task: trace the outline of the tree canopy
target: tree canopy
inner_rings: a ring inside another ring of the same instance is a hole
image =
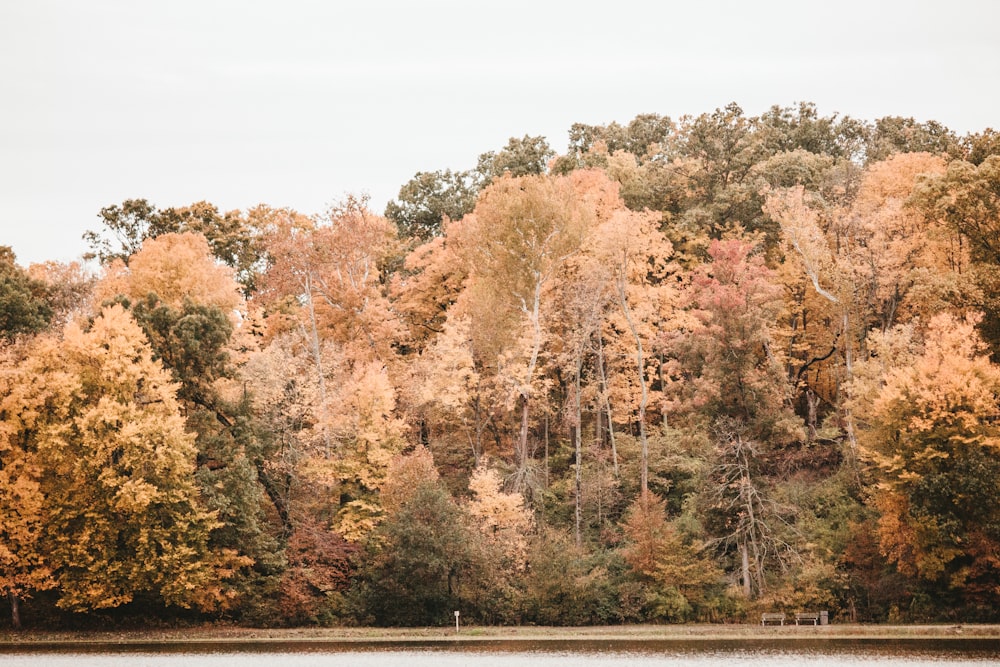
[[[992,128],[961,137],[940,124],[896,115],[865,122],[802,103],[749,115],[738,105],[672,118],[653,113],[603,125],[574,123],[562,156],[543,137],[526,135],[485,153],[468,170],[419,171],[379,215],[365,196],[350,195],[315,214],[266,206],[224,213],[208,202],[164,208],[133,198],[100,210],[101,227],[85,235],[99,269],[53,263],[21,268],[9,248],[0,248],[0,586],[13,627],[129,617],[151,623],[221,619],[249,625],[350,624],[450,624],[455,608],[474,624],[574,624],[752,620],[763,611],[827,609],[841,621],[996,621],[1000,600],[1000,436],[996,424],[1000,389],[1000,157]]]

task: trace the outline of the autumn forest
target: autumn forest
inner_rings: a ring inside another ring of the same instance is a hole
[[[86,627],[90,624],[227,622],[250,626],[339,625],[446,625],[458,609],[467,623],[560,625],[748,621],[763,612],[829,611],[832,620],[861,622],[999,621],[1000,610],[1000,134],[990,129],[962,136],[933,121],[823,116],[806,103],[749,116],[736,105],[677,119],[647,113],[623,125],[572,125],[566,154],[556,155],[544,137],[523,136],[480,156],[472,169],[418,172],[382,212],[351,195],[317,215],[266,206],[227,213],[206,201],[166,208],[140,198],[107,205],[85,237],[92,262],[19,265],[9,247],[0,251],[0,627]]]

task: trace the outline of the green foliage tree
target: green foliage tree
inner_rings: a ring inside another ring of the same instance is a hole
[[[600,143],[608,154],[624,151],[642,159],[650,157],[666,147],[676,127],[670,118],[656,114],[639,114],[625,126],[612,122],[603,126],[574,123],[569,130],[569,141],[567,157],[574,160],[570,163],[560,162],[560,168],[584,166],[587,155]]]
[[[385,210],[385,216],[394,222],[402,239],[414,238],[419,241],[426,241],[441,234],[443,219],[458,220],[473,209],[480,187],[475,173],[446,170],[433,172],[419,172],[409,181],[401,187],[396,199],[388,203]]]
[[[925,152],[948,155],[953,158],[961,156],[962,152],[960,141],[952,131],[937,121],[918,122],[913,117],[887,116],[876,120],[870,128],[866,142],[864,156],[868,164],[884,160],[896,153]]]
[[[239,346],[252,343],[253,335],[245,335],[238,344],[234,338],[236,318],[233,312],[241,303],[232,270],[213,259],[208,242],[200,234],[189,232],[181,234],[163,234],[146,242],[132,258],[127,273],[120,276],[112,271],[96,289],[130,307],[130,314],[142,329],[156,361],[162,364],[177,384],[176,396],[183,408],[186,429],[196,435],[197,465],[195,476],[206,507],[215,513],[219,525],[211,532],[211,548],[237,552],[253,560],[253,567],[242,569],[232,582],[246,604],[259,603],[259,591],[273,585],[283,565],[281,540],[291,533],[290,521],[274,470],[267,464],[273,448],[261,420],[252,413],[246,383],[240,386],[234,357],[246,352]],[[272,500],[274,525],[267,519],[268,499]]]
[[[987,129],[981,132],[968,134],[963,140],[962,143],[966,153],[964,159],[969,162],[977,166],[983,163],[988,157],[1000,155],[1000,132],[988,127]]]
[[[16,264],[16,258],[11,248],[7,246],[0,246],[0,341],[9,341],[21,334],[30,334],[40,332],[48,326],[53,316],[53,310],[47,299],[47,288],[43,282],[33,279]]]
[[[117,259],[127,264],[130,257],[141,249],[143,242],[148,238],[153,238],[165,233],[176,233],[180,230],[175,219],[162,219],[154,205],[144,199],[126,199],[120,205],[116,204],[102,208],[99,214],[103,227],[111,234],[111,238],[106,237],[104,230],[88,230],[82,237],[92,249],[84,255],[85,259],[96,259],[103,265]]]
[[[476,583],[482,563],[478,533],[444,487],[436,480],[428,480],[413,489],[409,497],[373,533],[369,542],[367,561],[356,593],[375,622],[384,625],[445,625],[453,620],[452,611],[477,608]]]
[[[548,170],[548,162],[555,154],[544,137],[526,135],[522,138],[511,137],[505,147],[499,151],[490,151],[480,155],[476,169],[485,186],[505,174],[516,177],[546,174]]]
[[[951,161],[944,175],[928,175],[915,188],[911,201],[924,215],[928,222],[942,221],[960,234],[969,243],[973,263],[973,275],[980,291],[977,306],[983,314],[979,330],[991,347],[994,359],[1000,358],[1000,269],[1000,155],[990,155],[977,165],[959,160]]]
[[[538,531],[529,548],[531,568],[526,572],[525,583],[524,621],[541,625],[596,625],[620,622],[622,613],[620,600],[615,588],[616,570],[621,569],[621,563],[615,563],[613,555],[603,552],[591,553],[576,545],[572,535],[565,531],[551,527]]]

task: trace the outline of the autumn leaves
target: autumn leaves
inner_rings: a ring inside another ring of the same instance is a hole
[[[617,622],[735,618],[759,606],[822,605],[874,620],[935,595],[957,609],[984,610],[997,599],[1000,532],[996,365],[996,156],[961,162],[957,145],[909,123],[860,124],[777,109],[752,120],[731,107],[678,123],[648,115],[625,127],[575,126],[570,153],[545,166],[548,148],[526,136],[486,162],[484,178],[421,178],[395,225],[354,197],[315,217],[269,207],[223,214],[208,204],[159,211],[138,199],[102,211],[103,220],[120,242],[92,239],[105,264],[98,279],[55,264],[23,271],[1,256],[7,311],[0,387],[0,581],[13,613],[32,594],[73,612],[129,607],[154,615],[184,607],[260,623],[344,622],[439,623],[459,607],[470,622]],[[908,137],[941,140],[937,153],[906,152]]]

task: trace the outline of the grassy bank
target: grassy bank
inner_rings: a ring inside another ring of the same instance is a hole
[[[257,629],[222,626],[204,626],[180,629],[160,629],[144,631],[102,631],[74,632],[26,631],[22,632],[0,631],[0,645],[62,645],[108,643],[117,644],[246,643],[382,642],[475,641],[618,641],[800,639],[952,639],[959,638],[1000,639],[1000,625],[870,625],[838,624],[826,626],[772,626],[719,624],[715,625],[655,625],[576,627],[463,627],[457,635],[454,628],[333,628]]]

